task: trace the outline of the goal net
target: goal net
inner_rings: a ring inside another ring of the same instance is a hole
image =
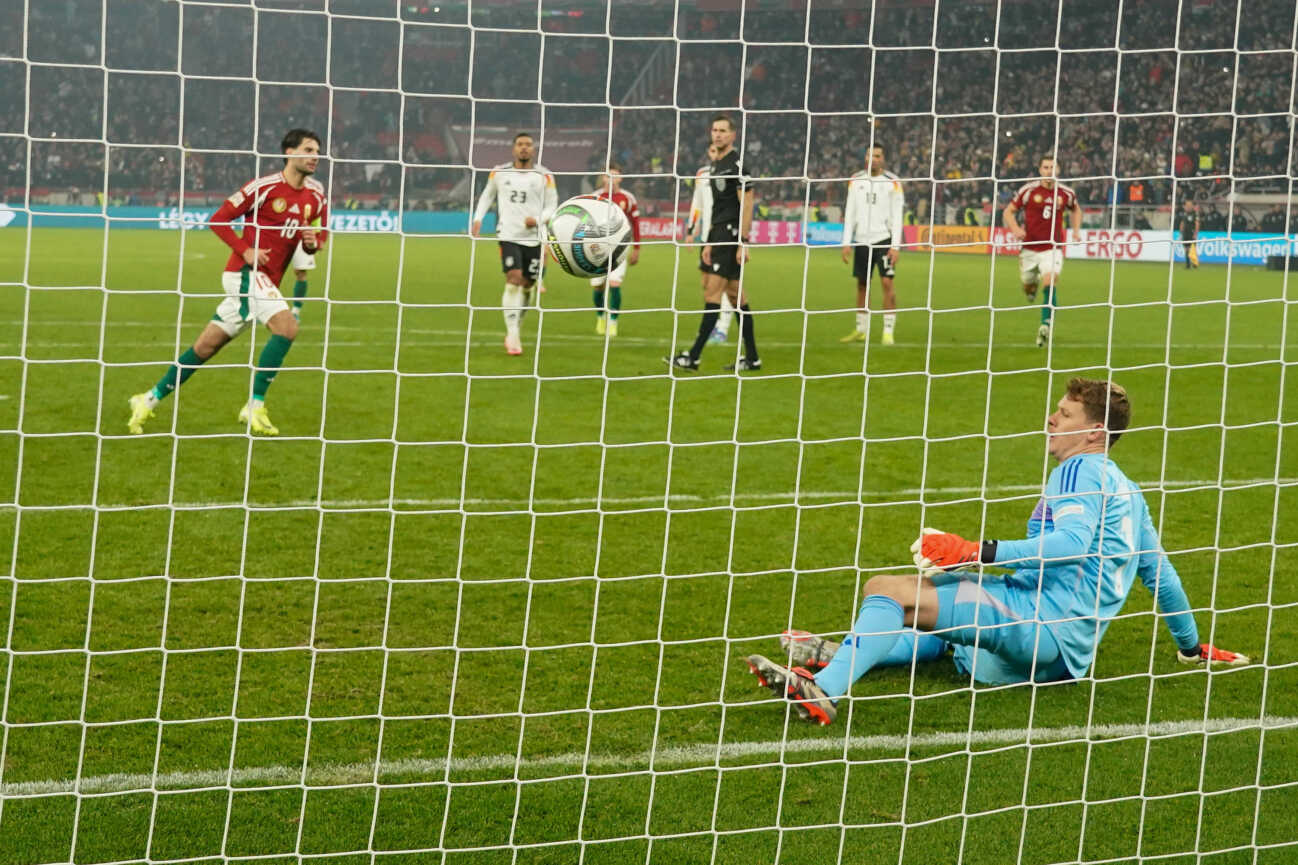
[[[346,863],[1289,862],[1298,854],[1291,800],[1298,786],[1298,537],[1291,281],[1295,18],[1293,0],[937,0],[492,0],[7,0],[0,8],[0,590],[5,649],[0,674],[0,863],[311,861]],[[1059,683],[981,685],[941,646],[871,669],[838,701],[833,725],[812,726],[750,674],[749,655],[790,663],[778,637],[795,628],[839,642],[853,627],[869,579],[914,572],[909,546],[925,525],[975,538],[1021,538],[1052,469],[1044,421],[1075,375],[1124,385],[1134,413],[1112,457],[1141,488],[1204,642],[1251,657],[1247,666],[1185,666],[1150,590],[1134,587],[1085,674]],[[511,162],[518,132],[530,133],[562,199],[596,191],[613,162],[639,203],[640,252],[616,289],[549,270],[526,298],[519,355],[505,352],[507,263],[490,210],[479,238],[469,228],[490,169]],[[286,272],[282,296],[302,295],[291,347],[255,323],[204,364],[187,354],[222,303],[229,248],[209,229],[215,210],[246,182],[284,170],[281,137],[296,127],[319,135],[330,232],[311,269]],[[717,113],[728,114],[755,203],[741,284],[750,311],[702,331],[708,265],[688,227],[697,182],[719,207],[727,183],[699,172]],[[1030,265],[1003,214],[1048,155],[1079,206],[1053,290],[1024,295]],[[904,200],[873,265],[842,250],[849,182],[875,155]],[[135,403],[178,359],[191,378],[129,426]],[[260,394],[279,435],[256,435],[238,415]],[[895,246],[895,306],[880,281]],[[268,391],[262,369],[276,350],[285,360]],[[697,371],[667,364],[696,345]]]

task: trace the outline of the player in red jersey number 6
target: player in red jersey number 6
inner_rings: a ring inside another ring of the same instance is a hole
[[[1036,296],[1038,284],[1044,283],[1045,289],[1042,299],[1041,321],[1035,342],[1038,347],[1046,346],[1052,334],[1054,310],[1058,303],[1057,284],[1064,260],[1065,233],[1063,224],[1065,212],[1070,216],[1073,243],[1080,242],[1082,211],[1073,189],[1056,182],[1057,164],[1053,156],[1042,156],[1039,162],[1040,179],[1028,182],[1021,187],[1003,211],[1003,224],[1022,244],[1020,252],[1020,276],[1024,292],[1030,303]],[[1021,226],[1017,217],[1021,211],[1024,217]]]

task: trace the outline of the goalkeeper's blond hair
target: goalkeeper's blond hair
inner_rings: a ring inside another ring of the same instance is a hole
[[[1087,417],[1091,422],[1103,423],[1108,434],[1106,447],[1112,447],[1129,425],[1131,408],[1126,391],[1120,385],[1108,381],[1074,377],[1069,381],[1067,393],[1069,398],[1082,403]]]

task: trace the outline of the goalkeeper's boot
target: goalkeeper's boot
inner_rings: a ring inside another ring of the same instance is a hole
[[[1048,323],[1044,323],[1038,328],[1035,343],[1037,347],[1042,348],[1046,347],[1050,341],[1052,330],[1052,325]]]
[[[598,315],[596,321],[596,326],[595,330],[598,335],[604,335],[606,332],[606,318],[602,315]]]
[[[523,351],[520,337],[517,332],[511,332],[506,335],[504,342],[505,349],[509,355],[521,355]]]
[[[826,668],[834,655],[842,645],[802,630],[791,629],[783,632],[779,638],[780,647],[788,658],[791,666],[818,670]]]
[[[762,367],[762,363],[760,359],[749,360],[746,356],[741,356],[736,363],[727,365],[724,368],[728,371],[742,372],[747,371],[760,371]]]
[[[238,418],[239,422],[248,426],[251,432],[256,435],[277,436],[279,432],[278,428],[271,422],[264,404],[254,402],[241,408]]]
[[[714,327],[714,328],[709,336],[709,342],[716,343],[725,343],[728,339],[728,332],[718,327]]]
[[[803,720],[827,726],[835,720],[837,712],[834,704],[816,682],[811,672],[801,667],[785,668],[760,655],[751,655],[746,658],[746,663],[761,685],[768,688],[777,696],[787,698]]]
[[[1219,649],[1207,642],[1194,649],[1188,650],[1182,650],[1178,649],[1177,658],[1180,663],[1191,665],[1203,665],[1220,664],[1230,666],[1242,666],[1250,663],[1250,657],[1241,654]]]
[[[675,371],[697,371],[699,368],[699,361],[691,356],[689,352],[682,352],[672,357],[662,359]]]
[[[131,416],[128,422],[129,432],[133,434],[142,434],[145,421],[155,416],[154,408],[157,402],[150,390],[131,396],[127,402],[131,410]]]
[[[618,334],[618,319],[610,319],[607,324],[606,330],[608,337],[616,337]]]
[[[882,335],[881,341],[883,346],[891,346],[895,344],[895,340],[894,333],[889,330],[885,330]]]
[[[839,340],[842,343],[847,344],[866,341],[867,335],[863,331],[854,329],[853,331]]]

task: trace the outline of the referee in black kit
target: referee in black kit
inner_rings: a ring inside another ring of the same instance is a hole
[[[667,360],[674,370],[698,370],[700,356],[718,320],[723,294],[728,296],[740,321],[745,353],[736,362],[725,367],[730,371],[754,371],[762,369],[755,341],[753,320],[746,298],[740,288],[741,268],[748,258],[747,243],[751,229],[754,204],[754,192],[742,168],[734,143],[736,131],[731,117],[725,113],[714,116],[711,126],[711,139],[716,152],[710,166],[711,223],[702,252],[703,263],[709,268],[704,285],[704,311],[696,339],[691,349]]]

